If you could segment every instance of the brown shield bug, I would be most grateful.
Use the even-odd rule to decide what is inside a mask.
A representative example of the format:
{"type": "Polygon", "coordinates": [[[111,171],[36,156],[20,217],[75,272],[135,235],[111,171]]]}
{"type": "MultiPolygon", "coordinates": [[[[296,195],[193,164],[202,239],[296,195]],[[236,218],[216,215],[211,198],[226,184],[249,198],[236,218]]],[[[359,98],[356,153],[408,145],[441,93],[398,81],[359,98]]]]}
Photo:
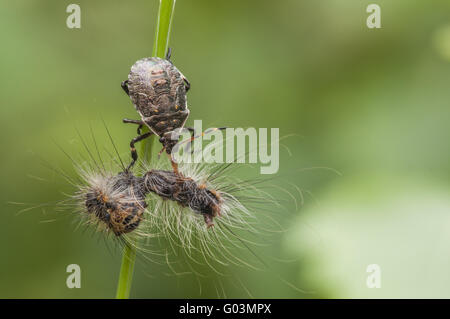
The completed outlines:
{"type": "Polygon", "coordinates": [[[160,137],[159,141],[163,144],[163,149],[170,155],[173,147],[179,141],[171,139],[172,132],[183,127],[189,115],[186,98],[186,93],[190,87],[190,83],[186,78],[173,64],[170,60],[171,50],[169,49],[165,60],[157,57],[145,58],[139,60],[132,66],[127,80],[122,82],[121,86],[131,99],[136,109],[141,116],[141,120],[136,120],[124,119],[123,123],[133,123],[139,125],[138,130],[139,135],[130,142],[132,161],[128,167],[129,170],[137,160],[137,154],[134,144],[154,134],[160,137]],[[140,129],[146,124],[150,131],[141,135],[140,129]]]}
{"type": "MultiPolygon", "coordinates": [[[[139,125],[138,130],[138,136],[132,139],[130,143],[132,160],[127,170],[128,170],[136,163],[138,156],[135,147],[136,143],[154,134],[158,135],[163,147],[160,153],[165,150],[169,157],[178,140],[172,138],[174,131],[183,128],[189,115],[189,110],[187,106],[186,93],[190,87],[190,83],[186,78],[173,64],[170,60],[171,52],[170,47],[165,59],[154,57],[140,59],[133,65],[126,81],[123,81],[121,85],[123,89],[131,99],[136,109],[141,116],[141,120],[136,120],[124,119],[123,123],[131,123],[139,125]],[[149,128],[149,132],[141,134],[141,128],[145,125],[149,128]]],[[[171,158],[172,165],[175,172],[178,172],[177,165],[171,158]]],[[[194,128],[185,128],[190,131],[193,136],[194,128]]],[[[191,141],[196,137],[192,136],[191,141]]]]}

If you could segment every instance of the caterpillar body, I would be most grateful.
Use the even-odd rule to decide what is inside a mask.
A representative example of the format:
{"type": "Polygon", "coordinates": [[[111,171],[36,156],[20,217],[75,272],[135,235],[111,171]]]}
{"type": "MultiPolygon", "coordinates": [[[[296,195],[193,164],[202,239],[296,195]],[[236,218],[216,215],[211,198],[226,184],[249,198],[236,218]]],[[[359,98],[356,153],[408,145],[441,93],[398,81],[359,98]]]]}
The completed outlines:
{"type": "Polygon", "coordinates": [[[143,218],[143,214],[148,205],[145,200],[146,195],[151,192],[167,200],[175,201],[183,207],[188,207],[196,213],[203,215],[207,227],[213,226],[213,218],[219,216],[222,200],[218,192],[207,188],[205,184],[197,183],[194,179],[166,170],[150,170],[142,177],[135,176],[130,172],[122,172],[116,175],[99,175],[88,180],[88,185],[84,190],[84,202],[87,212],[104,224],[117,236],[130,232],[138,227],[143,218]]]}

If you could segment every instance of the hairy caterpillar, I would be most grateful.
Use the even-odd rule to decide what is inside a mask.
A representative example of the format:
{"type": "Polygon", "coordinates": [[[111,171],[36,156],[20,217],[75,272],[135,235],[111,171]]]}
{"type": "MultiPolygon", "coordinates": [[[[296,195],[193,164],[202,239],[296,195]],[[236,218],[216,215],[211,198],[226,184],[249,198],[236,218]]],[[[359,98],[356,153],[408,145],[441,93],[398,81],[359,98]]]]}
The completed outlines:
{"type": "Polygon", "coordinates": [[[88,177],[88,186],[82,188],[80,196],[85,198],[86,211],[102,222],[117,236],[130,232],[137,228],[142,220],[144,211],[148,205],[145,201],[145,197],[150,191],[163,198],[175,201],[183,207],[189,207],[194,212],[202,215],[208,227],[213,226],[213,218],[220,215],[220,209],[221,199],[219,194],[214,190],[206,188],[206,184],[200,184],[189,177],[185,177],[168,170],[150,170],[142,177],[135,176],[130,172],[122,172],[116,175],[96,175],[88,177]]]}
{"type": "MultiPolygon", "coordinates": [[[[242,267],[242,271],[265,270],[269,268],[266,263],[278,259],[272,254],[260,253],[282,234],[293,210],[288,206],[296,200],[282,187],[277,187],[274,177],[254,177],[251,166],[232,163],[213,164],[209,163],[180,163],[179,175],[174,174],[168,162],[155,160],[149,162],[141,161],[134,173],[126,172],[118,153],[114,156],[105,148],[106,155],[97,149],[97,144],[93,138],[95,148],[90,150],[82,139],[86,152],[75,158],[69,156],[78,174],[67,173],[54,167],[50,167],[76,188],[69,191],[69,196],[56,208],[67,210],[81,217],[80,225],[90,230],[103,232],[99,238],[107,238],[120,245],[136,245],[139,257],[152,263],[151,269],[154,273],[160,264],[160,273],[176,275],[193,275],[201,286],[212,287],[231,274],[233,267],[242,267]],[[207,278],[214,278],[210,283],[207,278]],[[214,273],[222,276],[216,278],[214,273]]],[[[236,279],[236,284],[241,285],[246,289],[240,279],[236,279]]]]}

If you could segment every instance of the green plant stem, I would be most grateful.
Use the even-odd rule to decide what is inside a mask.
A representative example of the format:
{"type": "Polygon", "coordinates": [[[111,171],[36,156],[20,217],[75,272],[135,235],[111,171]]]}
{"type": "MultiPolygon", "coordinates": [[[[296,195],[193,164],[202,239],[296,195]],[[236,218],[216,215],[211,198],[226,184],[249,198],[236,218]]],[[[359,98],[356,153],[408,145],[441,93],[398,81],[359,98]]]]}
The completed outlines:
{"type": "MultiPolygon", "coordinates": [[[[168,49],[169,39],[173,14],[176,0],[160,0],[157,23],[155,34],[155,38],[153,47],[152,56],[156,56],[161,58],[165,57],[168,49]]],[[[137,243],[135,239],[132,239],[124,248],[124,249],[116,296],[117,299],[128,299],[130,294],[131,287],[133,276],[136,257],[136,249],[137,243]]],[[[152,154],[151,149],[151,145],[153,144],[154,136],[151,137],[141,142],[141,145],[139,157],[148,161],[150,160],[152,154]]],[[[149,128],[144,128],[143,133],[147,132],[149,128]]]]}
{"type": "Polygon", "coordinates": [[[169,45],[169,40],[170,32],[172,21],[176,0],[160,0],[160,5],[159,9],[157,25],[154,42],[153,49],[153,55],[161,58],[165,58],[169,45]]]}
{"type": "Polygon", "coordinates": [[[125,246],[124,250],[119,278],[118,286],[117,288],[116,299],[128,299],[130,294],[131,285],[133,276],[135,262],[136,256],[136,249],[134,245],[129,244],[125,246]]]}

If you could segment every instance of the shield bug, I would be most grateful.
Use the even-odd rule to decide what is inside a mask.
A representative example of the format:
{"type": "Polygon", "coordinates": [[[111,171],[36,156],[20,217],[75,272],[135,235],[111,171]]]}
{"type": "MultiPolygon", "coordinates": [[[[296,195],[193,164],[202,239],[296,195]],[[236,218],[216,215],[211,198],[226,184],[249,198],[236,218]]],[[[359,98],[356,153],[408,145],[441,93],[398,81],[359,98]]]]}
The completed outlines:
{"type": "MultiPolygon", "coordinates": [[[[186,94],[190,88],[190,84],[186,77],[176,68],[170,60],[171,52],[170,47],[165,59],[154,57],[140,59],[132,66],[127,80],[123,81],[121,85],[123,89],[131,99],[136,109],[141,116],[140,120],[123,119],[123,123],[131,123],[139,125],[138,130],[138,136],[132,139],[130,143],[132,161],[129,165],[127,170],[131,169],[137,160],[138,156],[134,144],[154,134],[158,135],[163,147],[160,153],[164,151],[170,156],[173,148],[177,143],[178,139],[172,137],[178,135],[173,133],[178,129],[183,128],[189,115],[186,94]],[[141,128],[145,125],[149,128],[149,132],[141,134],[141,128]]],[[[194,128],[187,127],[192,136],[191,141],[195,138],[205,135],[194,136],[194,128]]],[[[175,172],[178,173],[177,164],[171,159],[172,166],[175,172]]]]}
{"type": "MultiPolygon", "coordinates": [[[[183,127],[189,115],[189,110],[187,106],[186,93],[190,87],[190,83],[186,78],[173,64],[170,60],[171,51],[170,48],[165,59],[154,57],[140,59],[132,66],[127,80],[122,82],[122,88],[129,96],[136,109],[141,116],[141,120],[136,120],[124,119],[123,123],[133,123],[139,125],[138,130],[139,135],[130,142],[132,161],[128,167],[129,170],[135,163],[138,157],[134,144],[154,134],[160,137],[159,140],[163,146],[161,153],[164,149],[170,156],[173,147],[178,141],[171,138],[174,130],[179,129],[183,127]],[[140,130],[145,125],[151,130],[143,135],[140,130]]],[[[176,165],[173,160],[171,164],[176,165]]]]}

